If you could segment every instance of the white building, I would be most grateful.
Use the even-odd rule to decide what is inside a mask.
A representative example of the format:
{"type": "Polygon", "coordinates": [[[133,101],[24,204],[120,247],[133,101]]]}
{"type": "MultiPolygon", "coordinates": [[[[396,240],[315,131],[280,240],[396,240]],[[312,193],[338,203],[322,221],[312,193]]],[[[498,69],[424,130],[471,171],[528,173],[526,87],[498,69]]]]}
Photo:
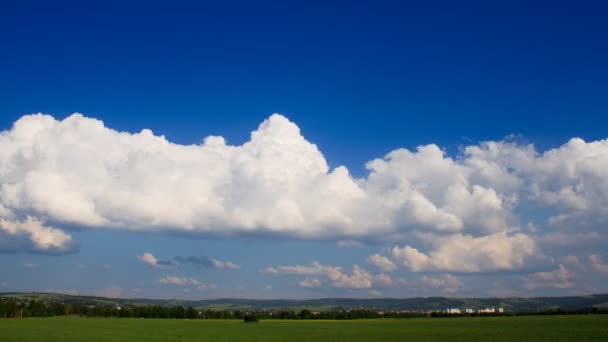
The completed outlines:
{"type": "Polygon", "coordinates": [[[447,314],[460,314],[462,313],[460,309],[456,308],[448,308],[446,311],[447,314]]]}

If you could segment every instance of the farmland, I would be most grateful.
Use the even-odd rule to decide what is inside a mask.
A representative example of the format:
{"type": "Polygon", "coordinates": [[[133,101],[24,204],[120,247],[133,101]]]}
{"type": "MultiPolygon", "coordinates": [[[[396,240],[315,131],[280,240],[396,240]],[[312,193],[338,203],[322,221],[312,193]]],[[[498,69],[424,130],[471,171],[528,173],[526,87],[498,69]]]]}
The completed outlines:
{"type": "Polygon", "coordinates": [[[405,340],[426,341],[540,341],[608,341],[608,315],[577,315],[575,316],[537,316],[458,318],[362,320],[337,321],[277,320],[262,320],[258,323],[244,323],[238,320],[195,320],[112,318],[89,318],[70,316],[46,318],[0,319],[0,341],[129,341],[133,340],[162,341],[174,340],[179,341],[257,341],[261,340],[292,341],[401,341],[405,340]]]}

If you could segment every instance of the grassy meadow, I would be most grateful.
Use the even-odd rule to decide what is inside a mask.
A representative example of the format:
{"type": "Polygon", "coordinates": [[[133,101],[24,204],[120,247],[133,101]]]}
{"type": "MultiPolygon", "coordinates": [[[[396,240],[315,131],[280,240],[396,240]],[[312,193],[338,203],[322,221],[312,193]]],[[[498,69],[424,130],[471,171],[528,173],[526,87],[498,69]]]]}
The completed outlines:
{"type": "Polygon", "coordinates": [[[0,319],[0,341],[134,341],[138,340],[147,341],[407,341],[563,341],[608,341],[608,315],[581,315],[575,316],[484,317],[476,318],[393,319],[373,320],[332,321],[306,320],[263,320],[258,323],[246,323],[236,320],[183,320],[161,319],[61,317],[46,318],[0,319]]]}

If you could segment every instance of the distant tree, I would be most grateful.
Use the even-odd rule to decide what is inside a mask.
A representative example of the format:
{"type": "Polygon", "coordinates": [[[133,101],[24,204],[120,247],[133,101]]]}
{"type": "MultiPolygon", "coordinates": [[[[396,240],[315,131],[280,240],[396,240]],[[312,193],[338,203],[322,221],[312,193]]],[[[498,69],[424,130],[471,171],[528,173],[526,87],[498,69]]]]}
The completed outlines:
{"type": "Polygon", "coordinates": [[[194,307],[188,306],[185,313],[186,317],[186,318],[190,319],[194,319],[198,318],[198,311],[193,308],[194,307]]]}
{"type": "Polygon", "coordinates": [[[251,323],[258,322],[259,320],[256,314],[250,313],[251,314],[246,314],[243,319],[244,322],[247,323],[251,323]]]}
{"type": "Polygon", "coordinates": [[[304,309],[300,311],[300,319],[312,319],[313,317],[312,312],[310,310],[304,309]]]}

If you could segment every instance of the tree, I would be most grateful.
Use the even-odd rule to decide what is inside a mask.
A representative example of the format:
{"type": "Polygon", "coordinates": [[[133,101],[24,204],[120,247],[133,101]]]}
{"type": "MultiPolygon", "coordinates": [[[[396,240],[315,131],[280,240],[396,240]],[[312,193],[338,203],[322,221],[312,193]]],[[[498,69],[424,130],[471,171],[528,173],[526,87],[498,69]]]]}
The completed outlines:
{"type": "Polygon", "coordinates": [[[243,319],[245,323],[247,323],[258,322],[259,320],[256,314],[250,313],[251,314],[246,314],[243,319]]]}

